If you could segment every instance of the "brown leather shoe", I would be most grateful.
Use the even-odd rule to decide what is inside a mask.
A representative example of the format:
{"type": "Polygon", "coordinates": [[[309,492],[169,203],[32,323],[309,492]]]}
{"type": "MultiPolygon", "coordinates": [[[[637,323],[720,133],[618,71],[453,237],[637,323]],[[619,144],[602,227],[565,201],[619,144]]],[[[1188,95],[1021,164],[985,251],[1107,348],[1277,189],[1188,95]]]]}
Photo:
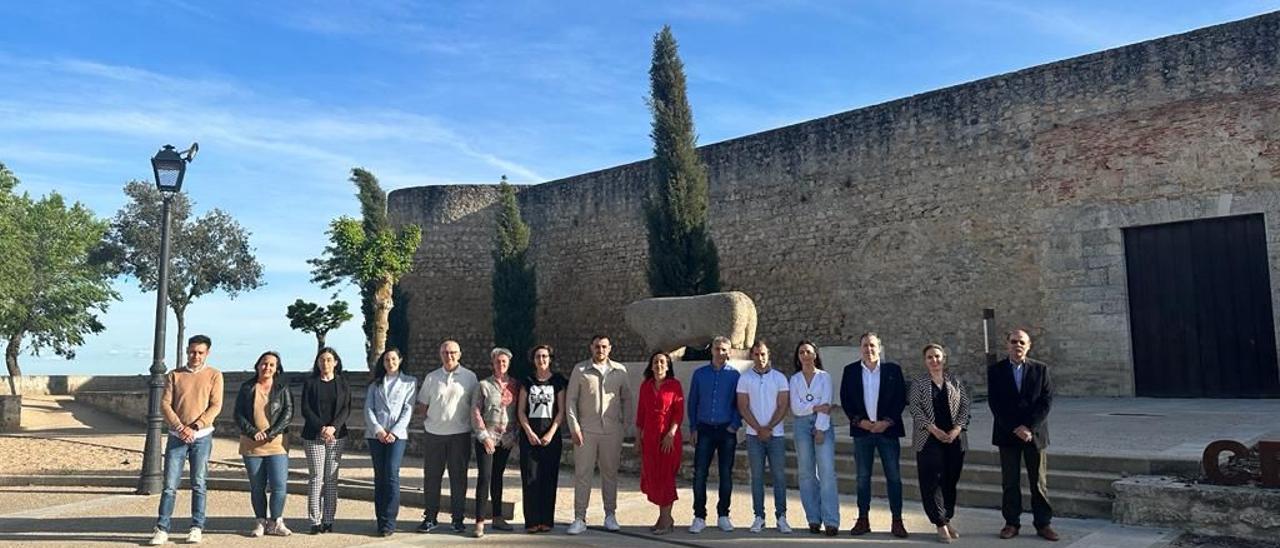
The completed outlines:
{"type": "Polygon", "coordinates": [[[999,539],[1011,539],[1019,534],[1019,528],[1015,526],[1010,525],[1006,525],[1000,530],[999,535],[999,539]]]}
{"type": "Polygon", "coordinates": [[[851,535],[857,536],[866,534],[870,532],[870,527],[868,518],[864,516],[858,518],[855,524],[850,531],[851,535]]]}
{"type": "Polygon", "coordinates": [[[1046,525],[1037,529],[1037,535],[1047,540],[1055,542],[1059,540],[1059,536],[1051,527],[1046,525]]]}
{"type": "Polygon", "coordinates": [[[907,538],[909,535],[902,520],[898,519],[892,521],[892,525],[891,532],[893,536],[900,538],[907,538]]]}
{"type": "Polygon", "coordinates": [[[831,525],[826,525],[825,527],[824,534],[829,537],[835,537],[838,533],[838,527],[831,525]]]}

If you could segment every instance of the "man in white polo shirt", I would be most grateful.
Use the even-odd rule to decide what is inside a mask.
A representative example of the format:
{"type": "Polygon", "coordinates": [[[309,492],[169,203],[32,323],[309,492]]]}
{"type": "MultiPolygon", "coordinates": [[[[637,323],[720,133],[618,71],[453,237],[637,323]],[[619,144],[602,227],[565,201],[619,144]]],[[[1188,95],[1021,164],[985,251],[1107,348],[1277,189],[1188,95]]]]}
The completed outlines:
{"type": "Polygon", "coordinates": [[[443,366],[426,375],[418,395],[418,412],[425,414],[424,422],[426,454],[424,460],[424,518],[417,531],[421,533],[431,532],[439,527],[437,520],[440,501],[442,475],[447,465],[450,483],[452,531],[459,534],[465,531],[464,514],[471,443],[470,400],[478,382],[476,375],[460,364],[461,351],[457,342],[447,339],[438,349],[443,366]]]}
{"type": "Polygon", "coordinates": [[[789,406],[789,383],[784,374],[770,367],[769,348],[763,340],[757,340],[751,349],[753,368],[741,374],[737,386],[737,400],[742,419],[746,423],[747,445],[750,467],[754,520],[750,530],[754,533],[760,533],[765,525],[764,500],[764,468],[767,460],[772,477],[777,530],[782,533],[792,533],[786,518],[786,442],[783,425],[789,406]]]}

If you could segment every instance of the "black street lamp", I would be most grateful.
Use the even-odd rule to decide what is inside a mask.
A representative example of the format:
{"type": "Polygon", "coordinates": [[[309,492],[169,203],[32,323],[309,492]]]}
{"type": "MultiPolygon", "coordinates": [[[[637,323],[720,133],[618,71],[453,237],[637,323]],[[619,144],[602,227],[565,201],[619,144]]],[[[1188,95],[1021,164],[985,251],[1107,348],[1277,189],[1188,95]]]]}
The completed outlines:
{"type": "Polygon", "coordinates": [[[189,149],[178,153],[172,145],[165,145],[151,160],[156,184],[162,196],[161,229],[161,246],[159,258],[157,299],[152,363],[150,369],[149,393],[147,422],[148,426],[142,468],[136,493],[145,495],[159,493],[163,487],[162,455],[165,437],[165,426],[160,407],[165,381],[166,366],[163,361],[167,319],[167,294],[170,240],[170,205],[172,197],[181,190],[187,164],[193,160],[199,146],[194,142],[189,149]]]}

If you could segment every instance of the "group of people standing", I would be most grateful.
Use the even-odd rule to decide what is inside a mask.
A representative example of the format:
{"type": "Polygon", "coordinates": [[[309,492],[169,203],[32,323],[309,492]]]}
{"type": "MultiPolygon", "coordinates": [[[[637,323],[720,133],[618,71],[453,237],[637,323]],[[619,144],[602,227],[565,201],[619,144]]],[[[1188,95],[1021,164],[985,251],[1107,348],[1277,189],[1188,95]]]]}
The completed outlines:
{"type": "MultiPolygon", "coordinates": [[[[739,430],[745,423],[754,518],[750,531],[761,532],[766,527],[765,492],[766,467],[773,486],[774,520],[778,532],[792,533],[787,517],[785,420],[791,416],[801,500],[810,533],[835,536],[841,528],[835,469],[836,440],[831,418],[837,392],[813,342],[801,341],[795,348],[790,378],[773,366],[767,342],[757,341],[749,351],[753,367],[741,373],[728,364],[732,342],[721,336],[711,342],[711,361],[693,372],[687,392],[675,376],[673,359],[661,351],[649,356],[641,385],[634,391],[625,365],[610,359],[611,340],[602,334],[591,339],[591,358],[573,366],[568,379],[553,369],[554,349],[540,344],[529,353],[534,373],[521,380],[508,376],[512,353],[501,347],[491,351],[492,375],[482,380],[461,364],[461,349],[454,340],[439,346],[441,366],[418,381],[401,370],[402,355],[390,348],[379,357],[364,399],[365,438],[375,475],[374,504],[378,534],[395,534],[400,500],[399,474],[414,414],[424,417],[424,514],[418,532],[439,530],[442,473],[450,475],[450,532],[463,533],[468,467],[474,453],[478,472],[472,536],[483,537],[487,528],[510,531],[502,513],[504,473],[512,451],[518,447],[525,529],[529,534],[552,531],[564,428],[574,446],[574,519],[565,532],[573,536],[585,532],[594,476],[599,469],[606,530],[617,531],[617,478],[625,434],[633,425],[641,462],[641,490],[660,512],[650,531],[658,536],[672,531],[677,474],[683,459],[682,425],[688,420],[689,443],[694,447],[693,520],[687,531],[697,535],[707,527],[707,482],[713,456],[719,473],[718,529],[735,530],[729,514],[739,430]]],[[[921,351],[925,372],[908,385],[900,365],[880,359],[881,337],[869,332],[860,337],[860,360],[844,367],[838,403],[849,420],[857,472],[857,518],[851,535],[870,533],[871,474],[878,454],[887,487],[894,537],[908,537],[902,518],[901,440],[906,434],[902,413],[909,410],[923,506],[942,543],[959,537],[954,525],[956,490],[966,451],[971,399],[965,385],[947,369],[946,348],[930,343],[921,351]]],[[[1054,392],[1045,363],[1029,359],[1030,336],[1020,329],[1008,335],[1009,358],[988,367],[989,406],[994,416],[992,440],[1001,453],[1004,522],[1000,539],[1018,535],[1022,510],[1018,476],[1024,463],[1031,487],[1034,524],[1040,537],[1057,541],[1045,485],[1048,412],[1054,392]]],[[[152,546],[165,543],[184,460],[191,461],[192,525],[187,542],[200,542],[204,523],[205,481],[214,420],[221,408],[222,374],[205,363],[211,341],[199,334],[187,343],[188,364],[168,374],[161,407],[170,429],[165,458],[165,481],[152,546]]],[[[266,352],[256,361],[255,375],[238,390],[235,414],[255,518],[252,536],[292,534],[282,519],[288,464],[285,437],[295,410],[278,353],[266,352]]],[[[309,468],[308,515],[312,535],[332,531],[336,509],[338,476],[351,405],[351,391],[336,350],[325,348],[318,353],[302,391],[303,443],[309,468]]]]}

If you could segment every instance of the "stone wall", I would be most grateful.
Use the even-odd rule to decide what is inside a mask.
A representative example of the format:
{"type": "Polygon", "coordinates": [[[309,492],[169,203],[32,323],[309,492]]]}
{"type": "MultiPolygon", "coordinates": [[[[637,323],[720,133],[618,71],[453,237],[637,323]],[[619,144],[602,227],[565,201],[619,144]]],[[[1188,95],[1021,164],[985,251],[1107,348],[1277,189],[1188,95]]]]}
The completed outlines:
{"type": "Polygon", "coordinates": [[[18,395],[71,395],[83,390],[142,390],[146,388],[149,377],[142,375],[113,375],[92,376],[82,375],[23,375],[18,377],[0,376],[0,395],[12,395],[15,389],[18,395]]]}
{"type": "MultiPolygon", "coordinates": [[[[1280,138],[1280,12],[1045,65],[701,147],[710,174],[711,232],[720,249],[723,289],[743,291],[754,299],[759,315],[758,337],[773,341],[775,356],[789,366],[794,343],[810,337],[825,345],[852,344],[867,329],[881,333],[888,357],[904,363],[909,374],[921,371],[919,348],[934,340],[952,349],[952,365],[976,386],[984,385],[981,309],[995,308],[997,332],[1026,325],[1035,339],[1034,354],[1052,363],[1063,394],[1127,396],[1134,392],[1121,229],[1132,226],[1258,212],[1266,214],[1274,302],[1280,295],[1280,138]]],[[[641,209],[650,171],[645,161],[523,188],[518,197],[533,232],[531,256],[538,270],[537,337],[557,347],[560,366],[584,359],[592,333],[613,334],[617,359],[643,359],[641,343],[622,321],[622,306],[648,295],[644,274],[647,250],[641,209]]],[[[425,242],[403,287],[411,294],[411,360],[426,358],[434,366],[434,346],[445,337],[459,338],[469,363],[480,363],[492,343],[489,278],[495,189],[484,185],[400,189],[389,196],[393,220],[423,225],[425,242]]]]}

